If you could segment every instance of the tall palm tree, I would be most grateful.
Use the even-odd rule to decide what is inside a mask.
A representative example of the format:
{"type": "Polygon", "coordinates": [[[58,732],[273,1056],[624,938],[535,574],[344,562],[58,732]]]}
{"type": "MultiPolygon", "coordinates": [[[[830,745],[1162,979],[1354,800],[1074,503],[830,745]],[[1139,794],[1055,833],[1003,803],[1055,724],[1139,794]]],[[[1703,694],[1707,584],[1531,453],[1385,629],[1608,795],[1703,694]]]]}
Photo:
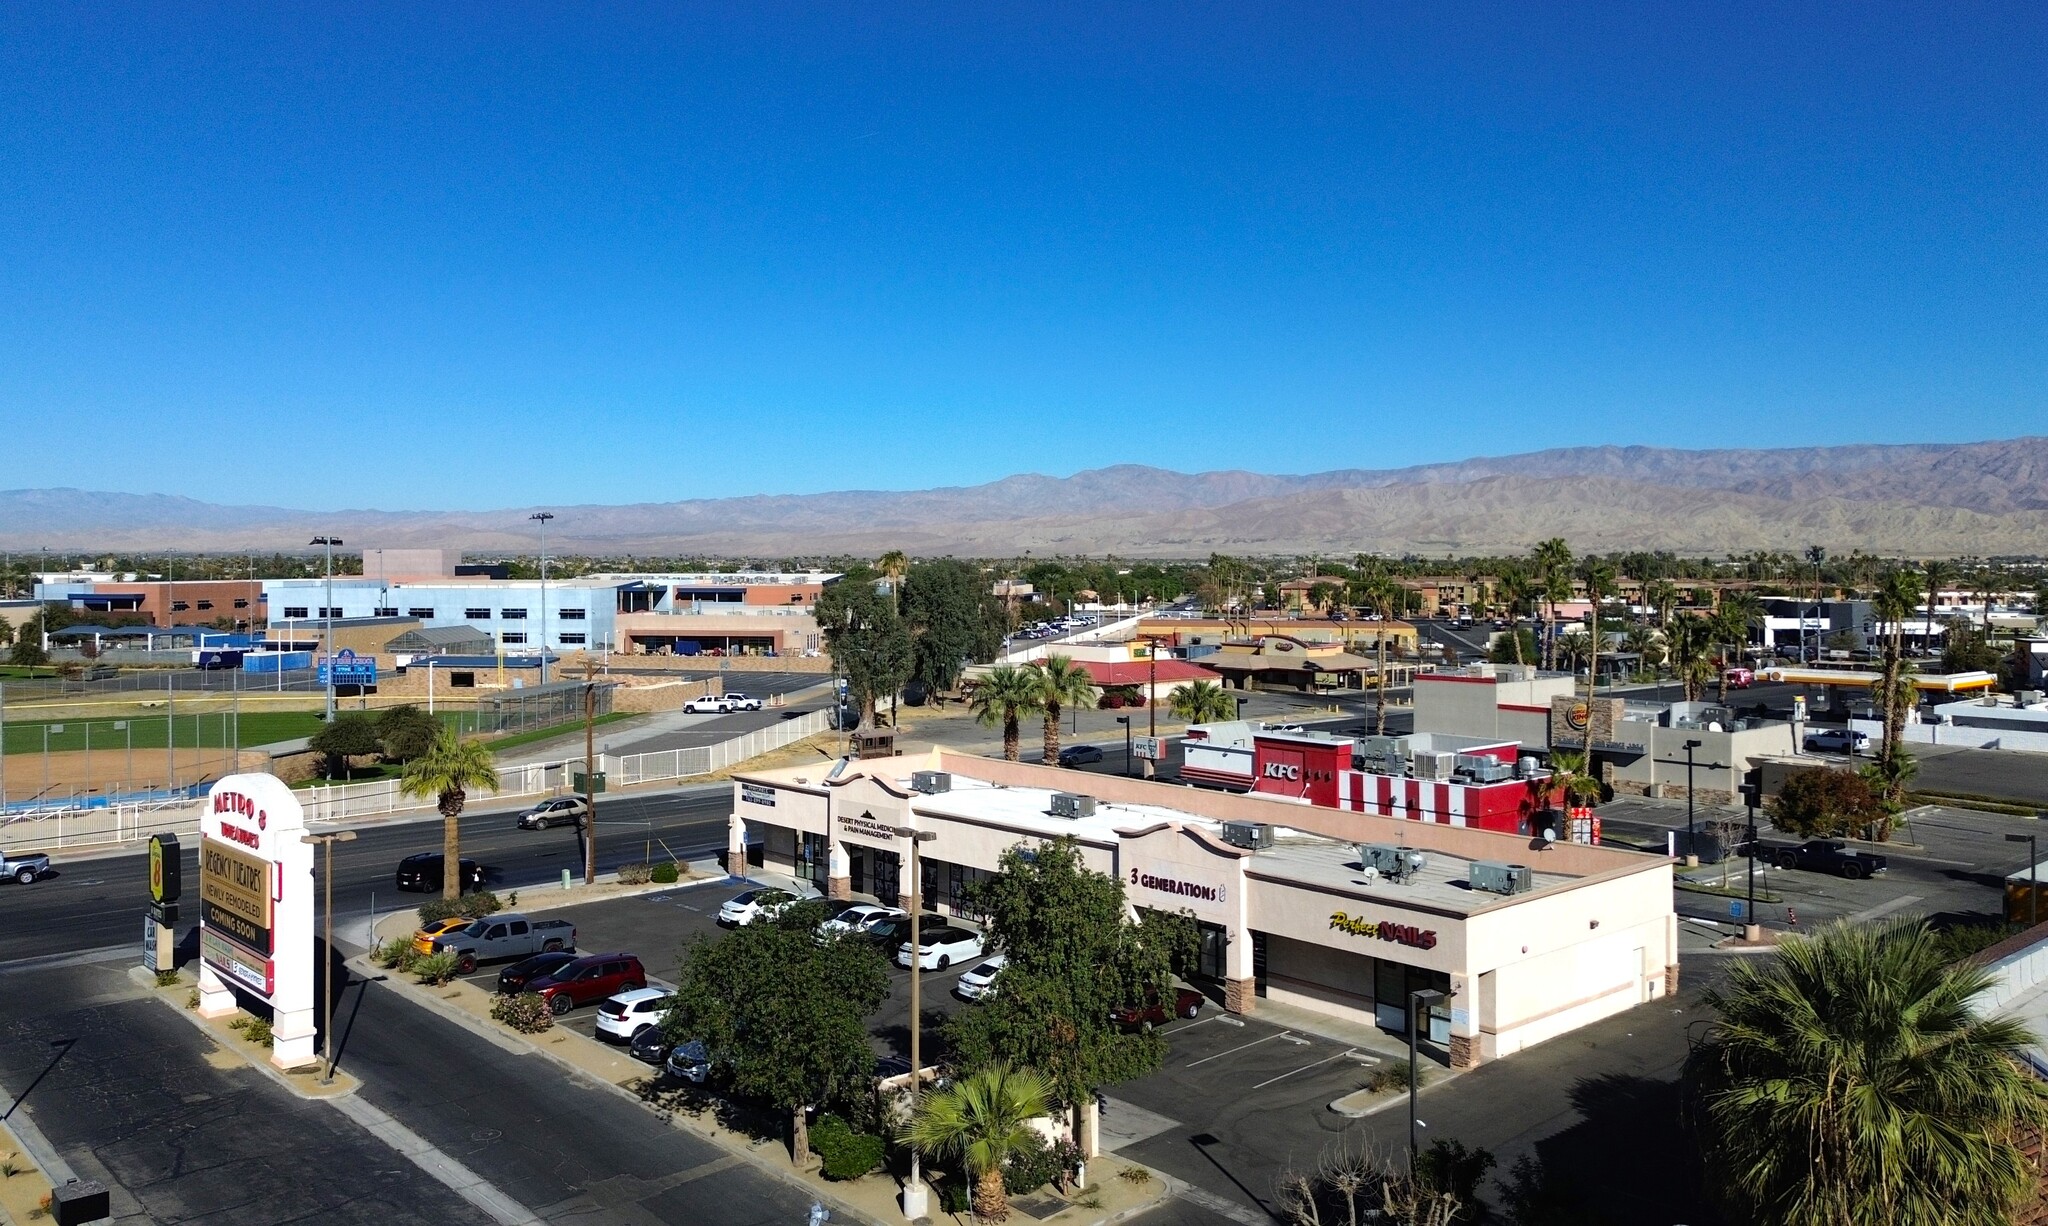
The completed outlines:
{"type": "Polygon", "coordinates": [[[1625,650],[1636,655],[1643,664],[1652,670],[1657,669],[1665,660],[1665,650],[1663,638],[1656,629],[1646,626],[1631,626],[1624,635],[1623,644],[1625,650]]]}
{"type": "Polygon", "coordinates": [[[1032,670],[1008,665],[1000,665],[991,669],[976,686],[969,707],[976,720],[984,726],[1002,728],[1005,760],[1014,762],[1020,759],[1020,719],[1040,709],[1040,688],[1032,670]]]}
{"type": "Polygon", "coordinates": [[[1679,599],[1679,590],[1676,584],[1667,579],[1661,579],[1651,584],[1647,593],[1648,603],[1655,609],[1659,627],[1668,626],[1679,599]]]}
{"type": "MultiPolygon", "coordinates": [[[[891,550],[881,555],[877,563],[877,569],[888,578],[894,610],[900,619],[902,612],[902,585],[910,564],[907,555],[900,550],[891,550]]],[[[891,691],[891,708],[890,727],[898,728],[898,696],[901,689],[900,685],[891,691]]]]}
{"type": "MultiPolygon", "coordinates": [[[[1588,807],[1599,803],[1603,795],[1603,787],[1589,748],[1581,751],[1556,751],[1551,756],[1552,778],[1568,806],[1582,805],[1588,807]]],[[[1590,742],[1591,732],[1590,724],[1587,736],[1590,742]]]]}
{"type": "Polygon", "coordinates": [[[1686,702],[1698,701],[1708,675],[1707,660],[1711,635],[1707,619],[1699,614],[1683,613],[1673,619],[1664,631],[1670,662],[1683,687],[1686,702]]]}
{"type": "MultiPolygon", "coordinates": [[[[1899,777],[1896,760],[1899,751],[1907,702],[1902,700],[1911,690],[1904,684],[1907,680],[1903,648],[1903,623],[1913,609],[1918,593],[1916,577],[1904,569],[1894,568],[1880,577],[1872,598],[1873,613],[1885,631],[1878,696],[1884,723],[1878,759],[1879,769],[1887,779],[1899,777]]],[[[1903,799],[1901,789],[1887,784],[1885,802],[1894,806],[1903,799]]]]}
{"type": "Polygon", "coordinates": [[[1509,633],[1517,665],[1523,664],[1518,621],[1534,600],[1534,588],[1528,574],[1518,566],[1510,565],[1502,568],[1495,586],[1496,598],[1509,623],[1509,633]]]}
{"type": "Polygon", "coordinates": [[[1043,713],[1043,763],[1057,767],[1060,749],[1060,720],[1064,708],[1085,706],[1096,701],[1098,692],[1088,671],[1065,655],[1050,655],[1030,666],[1029,671],[1038,688],[1038,709],[1043,713]]]}
{"type": "Polygon", "coordinates": [[[1555,654],[1554,650],[1556,611],[1557,602],[1570,596],[1570,567],[1574,556],[1563,538],[1551,538],[1537,544],[1531,552],[1541,594],[1547,602],[1544,651],[1544,668],[1554,667],[1555,654]]]}
{"type": "Polygon", "coordinates": [[[1983,630],[1988,639],[1991,629],[1991,616],[1993,602],[2006,586],[2001,575],[1994,569],[1988,568],[1978,572],[1971,581],[1972,592],[1983,602],[1983,630]]]}
{"type": "Polygon", "coordinates": [[[1364,588],[1366,599],[1379,618],[1376,628],[1376,706],[1375,735],[1384,735],[1386,719],[1386,700],[1388,684],[1387,667],[1387,641],[1391,620],[1404,591],[1392,576],[1383,573],[1367,581],[1364,588]]]}
{"type": "Polygon", "coordinates": [[[1601,617],[1603,599],[1613,592],[1616,578],[1614,568],[1603,559],[1589,558],[1583,568],[1582,579],[1590,605],[1589,626],[1588,698],[1597,697],[1597,671],[1602,640],[1601,617]]]}
{"type": "Polygon", "coordinates": [[[1922,570],[1922,582],[1925,588],[1926,600],[1923,631],[1923,641],[1931,641],[1931,630],[1939,592],[1954,582],[1957,576],[1957,569],[1951,562],[1937,559],[1924,562],[1922,570]]]}
{"type": "MultiPolygon", "coordinates": [[[[1712,619],[1718,642],[1736,648],[1734,664],[1740,664],[1746,656],[1751,628],[1762,623],[1763,607],[1760,599],[1751,591],[1743,589],[1730,592],[1724,596],[1712,619]]],[[[1719,699],[1725,705],[1729,686],[1728,672],[1731,662],[1724,656],[1722,663],[1719,699]]]]}
{"type": "MultiPolygon", "coordinates": [[[[1807,547],[1804,554],[1806,564],[1812,569],[1814,575],[1816,616],[1818,618],[1824,597],[1822,586],[1822,567],[1827,557],[1827,550],[1822,546],[1815,544],[1807,547]]],[[[1820,658],[1821,650],[1820,645],[1816,642],[1813,655],[1816,660],[1820,658]]],[[[1804,647],[1804,639],[1802,631],[1802,650],[1804,647]]],[[[1802,660],[1802,663],[1810,663],[1810,660],[1802,660]]],[[[1802,615],[1802,626],[1805,621],[1802,615]]]]}
{"type": "Polygon", "coordinates": [[[1781,943],[1776,956],[1731,964],[1725,983],[1703,994],[1719,1016],[1685,1063],[1687,1097],[1714,1186],[1725,1199],[1727,1220],[1784,1226],[1833,1226],[1883,1222],[1987,1226],[2008,1221],[2037,1176],[2016,1142],[2022,1130],[2048,1124],[2048,1095],[2023,1062],[2036,1039],[2022,1023],[1975,1005],[1995,980],[1981,964],[1951,961],[1922,922],[1899,918],[1872,926],[1839,924],[1781,943]]]}
{"type": "Polygon", "coordinates": [[[1227,721],[1234,718],[1236,712],[1235,701],[1218,683],[1207,681],[1197,681],[1174,688],[1169,697],[1170,712],[1174,717],[1190,724],[1198,724],[1227,721]]]}
{"type": "Polygon", "coordinates": [[[435,799],[443,821],[443,898],[452,900],[461,894],[459,819],[470,790],[481,788],[497,789],[499,781],[490,750],[479,742],[463,742],[452,729],[443,728],[430,750],[405,765],[399,787],[404,795],[435,799]]]}
{"type": "Polygon", "coordinates": [[[997,1064],[966,1076],[947,1089],[925,1096],[908,1128],[908,1141],[925,1154],[936,1159],[958,1159],[974,1183],[972,1204],[975,1217],[995,1223],[1009,1216],[1002,1171],[1010,1155],[1027,1144],[1032,1132],[1029,1121],[1046,1114],[1050,1104],[1046,1082],[1034,1072],[997,1064]]]}

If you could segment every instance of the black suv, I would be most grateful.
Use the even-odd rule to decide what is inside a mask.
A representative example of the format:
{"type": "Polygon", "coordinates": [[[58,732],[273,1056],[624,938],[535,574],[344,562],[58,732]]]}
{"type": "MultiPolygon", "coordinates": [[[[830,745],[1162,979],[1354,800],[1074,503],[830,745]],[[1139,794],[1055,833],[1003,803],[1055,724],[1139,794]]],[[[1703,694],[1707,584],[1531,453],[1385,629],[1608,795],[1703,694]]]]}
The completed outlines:
{"type": "MultiPolygon", "coordinates": [[[[401,891],[422,892],[440,892],[444,887],[444,857],[442,853],[421,853],[403,858],[396,869],[396,888],[401,891]]],[[[461,892],[466,893],[483,888],[485,877],[483,868],[474,860],[465,857],[460,860],[461,892]]]]}

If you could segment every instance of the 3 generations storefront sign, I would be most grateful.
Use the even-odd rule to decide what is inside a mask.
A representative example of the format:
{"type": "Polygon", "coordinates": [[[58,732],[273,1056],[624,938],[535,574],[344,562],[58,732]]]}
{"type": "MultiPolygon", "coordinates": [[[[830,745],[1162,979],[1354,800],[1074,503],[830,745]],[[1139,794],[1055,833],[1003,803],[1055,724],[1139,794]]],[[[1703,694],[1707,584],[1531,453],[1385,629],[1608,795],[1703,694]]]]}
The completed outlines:
{"type": "Polygon", "coordinates": [[[1331,913],[1329,928],[1352,935],[1382,940],[1424,950],[1433,949],[1439,941],[1436,931],[1388,921],[1374,921],[1350,915],[1342,910],[1331,913]]]}
{"type": "Polygon", "coordinates": [[[275,963],[270,959],[258,957],[211,929],[202,929],[201,954],[206,964],[249,991],[268,997],[275,988],[275,963]]]}
{"type": "Polygon", "coordinates": [[[763,785],[743,782],[740,786],[742,802],[771,807],[776,806],[776,789],[763,785]]]}
{"type": "Polygon", "coordinates": [[[1145,872],[1134,867],[1129,870],[1129,883],[1137,887],[1170,895],[1214,903],[1226,902],[1227,887],[1219,884],[1209,884],[1145,872]]]}

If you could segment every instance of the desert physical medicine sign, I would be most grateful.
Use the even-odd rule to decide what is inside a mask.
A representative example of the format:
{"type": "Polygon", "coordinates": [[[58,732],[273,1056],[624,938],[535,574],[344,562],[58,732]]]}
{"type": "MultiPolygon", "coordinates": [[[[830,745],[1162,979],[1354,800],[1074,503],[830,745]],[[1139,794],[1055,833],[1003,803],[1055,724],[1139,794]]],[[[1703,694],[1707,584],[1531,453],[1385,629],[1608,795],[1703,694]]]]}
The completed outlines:
{"type": "Polygon", "coordinates": [[[312,846],[302,841],[306,823],[299,799],[278,779],[264,773],[223,777],[210,791],[202,809],[199,848],[199,895],[201,903],[201,1011],[210,1016],[236,1008],[236,991],[269,1005],[274,1015],[273,1063],[289,1068],[312,1060],[314,1035],[313,986],[314,956],[312,846]]]}

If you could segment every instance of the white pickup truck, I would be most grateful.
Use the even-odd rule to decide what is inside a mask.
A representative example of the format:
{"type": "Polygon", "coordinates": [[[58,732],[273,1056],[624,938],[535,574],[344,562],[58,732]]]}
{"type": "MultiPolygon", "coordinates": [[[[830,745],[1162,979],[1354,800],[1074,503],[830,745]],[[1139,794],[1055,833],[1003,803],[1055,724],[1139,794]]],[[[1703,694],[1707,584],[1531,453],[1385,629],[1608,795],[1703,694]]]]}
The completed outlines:
{"type": "Polygon", "coordinates": [[[24,885],[32,884],[41,876],[48,873],[51,867],[49,857],[46,853],[30,852],[0,852],[0,878],[11,878],[24,885]]]}

